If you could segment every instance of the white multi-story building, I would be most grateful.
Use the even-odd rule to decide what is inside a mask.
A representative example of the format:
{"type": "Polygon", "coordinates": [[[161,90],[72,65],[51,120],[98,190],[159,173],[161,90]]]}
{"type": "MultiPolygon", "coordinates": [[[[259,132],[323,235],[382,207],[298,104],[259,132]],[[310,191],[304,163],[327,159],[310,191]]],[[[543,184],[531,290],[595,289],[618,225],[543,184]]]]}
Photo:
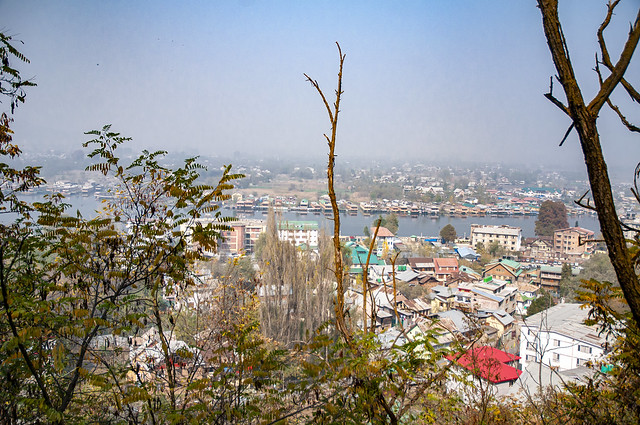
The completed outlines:
{"type": "Polygon", "coordinates": [[[516,303],[517,287],[510,285],[505,281],[496,280],[489,277],[482,281],[460,284],[456,293],[456,301],[458,308],[464,311],[474,312],[480,310],[502,310],[510,314],[514,314],[516,310],[516,303]]]}
{"type": "Polygon", "coordinates": [[[519,251],[521,248],[521,228],[506,225],[496,226],[471,224],[471,244],[474,248],[478,243],[482,243],[487,248],[492,242],[496,241],[504,248],[511,251],[519,251]]]}
{"type": "Polygon", "coordinates": [[[292,242],[295,246],[305,245],[310,248],[317,248],[318,244],[319,230],[318,223],[314,221],[281,221],[278,225],[278,236],[280,240],[292,242]]]}
{"type": "Polygon", "coordinates": [[[562,303],[527,318],[521,328],[520,353],[522,369],[526,368],[529,363],[534,362],[541,363],[561,371],[572,369],[584,365],[589,361],[596,361],[606,353],[607,339],[598,335],[598,328],[583,324],[588,314],[588,309],[580,309],[580,304],[572,304],[562,303]]]}

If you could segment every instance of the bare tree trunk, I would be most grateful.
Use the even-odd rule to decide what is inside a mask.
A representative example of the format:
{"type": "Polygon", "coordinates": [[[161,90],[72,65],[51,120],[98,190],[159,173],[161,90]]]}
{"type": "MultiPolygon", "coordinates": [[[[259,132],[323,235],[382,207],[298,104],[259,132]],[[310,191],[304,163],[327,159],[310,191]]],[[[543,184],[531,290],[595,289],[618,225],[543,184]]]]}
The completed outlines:
{"type": "MultiPolygon", "coordinates": [[[[571,63],[567,46],[559,19],[557,0],[538,0],[538,5],[541,10],[545,35],[558,73],[558,78],[564,90],[567,100],[567,106],[553,96],[552,83],[549,92],[545,96],[572,119],[572,127],[577,131],[585,160],[592,194],[597,212],[602,233],[608,249],[610,259],[625,297],[631,309],[635,321],[640,324],[640,287],[633,263],[616,211],[606,164],[603,155],[596,123],[600,110],[605,103],[610,103],[609,97],[624,75],[640,37],[640,9],[630,32],[617,64],[608,66],[612,74],[606,79],[600,78],[601,86],[599,91],[592,101],[587,105],[584,100],[571,63]]],[[[617,2],[608,4],[609,12],[599,31],[599,37],[610,19],[617,2]]],[[[601,46],[605,57],[606,49],[602,41],[601,46]]]]}
{"type": "Polygon", "coordinates": [[[331,124],[331,137],[324,135],[329,147],[329,157],[327,170],[329,195],[333,211],[334,229],[333,241],[334,247],[334,263],[335,267],[334,272],[337,284],[335,304],[336,327],[346,340],[351,340],[351,335],[346,325],[345,319],[344,296],[344,274],[342,256],[342,251],[339,238],[340,234],[340,216],[334,186],[335,147],[336,143],[339,110],[342,91],[342,74],[345,55],[343,55],[339,44],[336,43],[339,53],[339,67],[337,87],[335,92],[336,98],[332,109],[327,100],[318,83],[306,74],[304,74],[307,79],[319,93],[327,110],[331,124]]]}

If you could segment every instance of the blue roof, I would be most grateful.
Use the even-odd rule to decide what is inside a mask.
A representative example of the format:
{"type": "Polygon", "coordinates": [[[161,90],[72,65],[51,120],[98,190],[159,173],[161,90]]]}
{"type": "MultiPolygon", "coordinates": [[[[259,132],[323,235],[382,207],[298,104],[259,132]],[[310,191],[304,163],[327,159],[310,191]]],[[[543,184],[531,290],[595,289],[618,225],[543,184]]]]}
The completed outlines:
{"type": "Polygon", "coordinates": [[[493,294],[479,290],[473,287],[472,292],[484,296],[495,301],[500,302],[504,300],[504,297],[497,296],[493,294]]]}
{"type": "Polygon", "coordinates": [[[462,257],[466,257],[471,256],[478,257],[479,255],[475,250],[469,247],[463,247],[456,247],[455,249],[459,256],[462,257]]]}

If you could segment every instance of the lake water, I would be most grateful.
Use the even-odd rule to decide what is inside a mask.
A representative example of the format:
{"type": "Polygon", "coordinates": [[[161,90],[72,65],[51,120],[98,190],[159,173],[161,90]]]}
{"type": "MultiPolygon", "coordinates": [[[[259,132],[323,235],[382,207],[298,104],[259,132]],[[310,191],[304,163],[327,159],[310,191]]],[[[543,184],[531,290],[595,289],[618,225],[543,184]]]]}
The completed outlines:
{"type": "MultiPolygon", "coordinates": [[[[522,228],[522,237],[534,237],[535,222],[538,217],[532,216],[475,217],[420,216],[418,217],[398,217],[399,223],[398,236],[438,236],[441,230],[445,225],[450,224],[455,228],[458,236],[469,236],[471,224],[490,225],[508,225],[522,228]]],[[[341,234],[346,235],[358,236],[363,235],[365,226],[371,227],[373,222],[378,216],[374,215],[369,216],[340,214],[341,234]]],[[[287,220],[315,221],[331,234],[333,230],[333,222],[322,215],[308,214],[302,214],[294,212],[281,213],[282,219],[287,220]]],[[[574,226],[577,220],[579,226],[593,231],[598,234],[599,230],[599,223],[595,216],[585,214],[581,216],[569,217],[569,225],[574,226]]],[[[224,210],[224,215],[237,216],[243,218],[266,219],[266,215],[260,212],[236,214],[234,210],[224,210]]]]}
{"type": "MultiPolygon", "coordinates": [[[[425,237],[438,236],[440,231],[445,225],[450,224],[454,226],[458,236],[469,236],[471,224],[492,225],[508,225],[522,228],[522,237],[534,237],[535,222],[537,217],[531,216],[473,217],[424,216],[417,217],[399,217],[399,225],[398,236],[421,236],[425,237]]],[[[378,215],[365,216],[359,213],[358,215],[341,214],[341,235],[361,236],[365,226],[371,227],[378,215]]],[[[86,217],[91,217],[95,215],[95,210],[99,208],[100,202],[92,196],[70,196],[65,198],[65,202],[71,204],[70,214],[75,214],[76,208],[86,217]]],[[[285,212],[280,214],[283,220],[298,221],[315,221],[331,235],[333,231],[333,221],[320,214],[301,214],[297,212],[285,212]]],[[[568,220],[570,226],[574,226],[577,220],[579,226],[599,233],[599,225],[597,217],[587,214],[579,216],[570,216],[568,220]]],[[[246,213],[224,208],[222,212],[224,216],[236,216],[240,218],[259,219],[266,219],[267,215],[258,211],[246,213]]],[[[27,200],[36,200],[35,196],[27,200]]]]}

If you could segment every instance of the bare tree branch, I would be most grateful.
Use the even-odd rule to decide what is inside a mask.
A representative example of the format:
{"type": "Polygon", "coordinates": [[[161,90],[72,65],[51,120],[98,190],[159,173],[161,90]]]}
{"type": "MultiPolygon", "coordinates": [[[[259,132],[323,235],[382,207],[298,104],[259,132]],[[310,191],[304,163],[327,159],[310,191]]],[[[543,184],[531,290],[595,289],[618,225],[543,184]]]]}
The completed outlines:
{"type": "Polygon", "coordinates": [[[559,100],[553,95],[553,77],[550,77],[550,79],[549,92],[544,95],[544,96],[560,109],[566,114],[570,116],[572,116],[571,115],[567,107],[559,100]]]}
{"type": "Polygon", "coordinates": [[[575,126],[575,124],[573,121],[572,123],[565,133],[559,145],[560,146],[562,146],[575,126]]]}
{"type": "Polygon", "coordinates": [[[640,134],[640,127],[636,126],[628,121],[624,115],[621,112],[618,106],[613,104],[610,100],[611,99],[607,99],[607,103],[610,108],[617,114],[623,124],[627,127],[629,131],[635,132],[639,132],[640,134]]]}
{"type": "MultiPolygon", "coordinates": [[[[609,24],[613,14],[613,12],[620,0],[617,0],[608,4],[608,10],[607,15],[598,30],[597,33],[598,42],[602,56],[602,64],[610,70],[608,71],[612,71],[614,67],[611,61],[604,38],[604,31],[609,24]]],[[[634,88],[624,77],[620,81],[633,101],[640,103],[640,93],[634,89],[634,88]]]]}
{"type": "Polygon", "coordinates": [[[589,190],[587,190],[578,200],[574,201],[574,203],[583,208],[597,212],[596,208],[590,205],[590,199],[587,199],[586,204],[583,201],[586,196],[589,192],[589,190]]]}
{"type": "MultiPolygon", "coordinates": [[[[587,107],[594,117],[604,104],[623,77],[633,55],[635,49],[640,39],[640,11],[639,9],[635,22],[631,28],[628,38],[621,53],[618,61],[614,67],[610,68],[611,74],[603,83],[598,93],[587,107]]],[[[602,31],[606,28],[614,7],[618,2],[609,5],[607,17],[601,26],[602,31]]],[[[603,40],[601,47],[605,44],[603,40]]],[[[603,37],[600,33],[599,37],[603,37]]]]}
{"type": "MultiPolygon", "coordinates": [[[[635,132],[640,132],[640,128],[634,125],[630,122],[627,119],[622,113],[617,105],[614,105],[610,99],[611,98],[607,98],[606,101],[607,105],[616,113],[621,121],[630,131],[635,132]]],[[[604,62],[598,61],[598,57],[596,53],[596,64],[594,69],[598,77],[599,82],[602,87],[603,84],[603,79],[599,64],[604,62]]],[[[603,53],[603,57],[607,53],[603,53]]]]}
{"type": "MultiPolygon", "coordinates": [[[[594,206],[583,202],[584,196],[576,203],[597,212],[601,230],[607,245],[610,259],[623,292],[636,322],[640,324],[640,283],[617,214],[606,163],[602,150],[596,121],[600,110],[624,75],[640,38],[640,8],[618,61],[611,69],[611,75],[604,80],[598,93],[592,101],[586,106],[570,60],[559,17],[557,0],[538,0],[538,6],[541,11],[544,33],[567,100],[567,106],[578,134],[588,174],[594,206]]],[[[609,10],[601,28],[606,28],[612,9],[616,3],[610,3],[609,10]]]]}

